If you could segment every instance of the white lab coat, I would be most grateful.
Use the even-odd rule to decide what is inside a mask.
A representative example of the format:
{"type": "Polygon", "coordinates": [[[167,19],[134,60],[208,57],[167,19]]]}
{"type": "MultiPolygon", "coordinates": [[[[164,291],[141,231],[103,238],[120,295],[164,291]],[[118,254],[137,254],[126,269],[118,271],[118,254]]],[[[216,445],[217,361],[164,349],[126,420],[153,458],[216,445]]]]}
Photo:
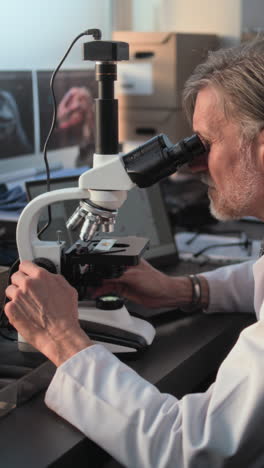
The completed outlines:
{"type": "MultiPolygon", "coordinates": [[[[46,403],[50,408],[77,427],[85,434],[108,452],[124,466],[134,468],[162,468],[166,467],[203,468],[233,467],[238,468],[264,468],[264,256],[254,265],[255,289],[255,306],[258,322],[242,331],[237,342],[219,369],[215,383],[204,393],[186,395],[180,401],[168,394],[160,393],[157,388],[143,379],[109,352],[101,345],[94,345],[80,352],[58,368],[46,395],[46,403]]],[[[253,304],[254,285],[251,262],[234,267],[229,266],[206,274],[210,287],[210,305],[208,312],[214,312],[218,301],[218,311],[254,311],[253,304]]]]}

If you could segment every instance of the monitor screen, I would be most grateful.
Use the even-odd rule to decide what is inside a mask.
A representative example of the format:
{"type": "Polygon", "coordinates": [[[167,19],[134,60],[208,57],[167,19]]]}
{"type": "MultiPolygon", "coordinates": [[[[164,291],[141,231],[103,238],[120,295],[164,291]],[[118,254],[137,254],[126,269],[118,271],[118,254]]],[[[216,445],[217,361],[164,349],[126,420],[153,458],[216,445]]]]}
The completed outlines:
{"type": "MultiPolygon", "coordinates": [[[[110,237],[119,236],[126,236],[133,235],[141,237],[145,237],[149,239],[149,248],[143,256],[155,265],[165,265],[171,263],[175,263],[178,257],[174,237],[172,233],[164,202],[161,193],[160,186],[157,184],[147,189],[140,189],[136,187],[128,192],[128,197],[126,201],[119,210],[114,232],[110,237]]],[[[51,225],[43,234],[43,239],[48,240],[56,240],[56,230],[62,231],[62,239],[66,241],[66,245],[69,246],[79,238],[79,231],[67,231],[65,224],[66,222],[76,208],[78,201],[71,200],[63,202],[52,204],[52,221],[51,225]]],[[[26,188],[29,201],[46,191],[46,180],[26,181],[26,188]]],[[[63,188],[76,187],[78,184],[78,176],[56,179],[52,179],[51,184],[51,190],[55,190],[63,188]]],[[[47,220],[47,212],[44,212],[40,220],[40,229],[47,220]]],[[[101,238],[109,237],[109,234],[100,234],[101,238]]]]}
{"type": "Polygon", "coordinates": [[[4,159],[35,153],[34,142],[34,127],[33,104],[32,81],[32,73],[29,71],[0,71],[0,159],[4,159]]]}
{"type": "MultiPolygon", "coordinates": [[[[81,70],[67,70],[59,71],[56,76],[54,82],[54,90],[57,106],[57,119],[54,131],[49,143],[49,149],[58,149],[71,146],[78,146],[82,148],[90,147],[93,154],[94,142],[94,100],[97,96],[97,83],[95,79],[95,73],[94,69],[81,70]]],[[[37,76],[39,105],[40,123],[40,146],[42,151],[52,122],[53,107],[50,89],[50,82],[52,71],[38,71],[37,76]]]]}

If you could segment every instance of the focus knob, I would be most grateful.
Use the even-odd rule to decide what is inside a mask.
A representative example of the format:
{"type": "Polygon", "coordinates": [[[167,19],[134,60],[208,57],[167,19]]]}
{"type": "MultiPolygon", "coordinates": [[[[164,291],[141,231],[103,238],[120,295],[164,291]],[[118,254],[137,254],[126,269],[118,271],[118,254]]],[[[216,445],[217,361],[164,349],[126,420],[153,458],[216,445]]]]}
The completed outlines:
{"type": "Polygon", "coordinates": [[[113,294],[109,294],[107,295],[103,295],[96,298],[96,308],[106,310],[116,310],[121,308],[124,304],[124,299],[120,297],[113,294]]]}
{"type": "Polygon", "coordinates": [[[57,270],[55,264],[50,260],[46,258],[42,257],[37,257],[39,258],[34,259],[33,263],[34,263],[39,266],[45,269],[51,273],[57,273],[57,270]]]}

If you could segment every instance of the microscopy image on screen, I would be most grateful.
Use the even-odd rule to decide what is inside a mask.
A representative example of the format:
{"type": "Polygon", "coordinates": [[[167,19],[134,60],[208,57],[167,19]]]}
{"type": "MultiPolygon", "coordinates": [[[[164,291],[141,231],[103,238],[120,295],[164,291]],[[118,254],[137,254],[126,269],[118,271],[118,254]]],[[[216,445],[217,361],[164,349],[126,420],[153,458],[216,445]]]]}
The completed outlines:
{"type": "MultiPolygon", "coordinates": [[[[54,88],[57,105],[57,118],[56,125],[47,149],[57,149],[77,145],[80,149],[80,157],[86,158],[85,164],[89,163],[87,159],[94,149],[94,100],[97,96],[97,83],[95,80],[95,73],[93,69],[87,70],[66,70],[58,72],[54,84],[54,88]]],[[[41,149],[43,147],[51,125],[53,112],[52,99],[50,91],[50,80],[52,73],[51,71],[38,71],[37,74],[39,101],[40,117],[40,131],[41,149]]]]}
{"type": "Polygon", "coordinates": [[[34,132],[33,109],[32,76],[31,71],[0,71],[0,159],[14,157],[27,154],[31,154],[35,152],[34,145],[34,132]]]}

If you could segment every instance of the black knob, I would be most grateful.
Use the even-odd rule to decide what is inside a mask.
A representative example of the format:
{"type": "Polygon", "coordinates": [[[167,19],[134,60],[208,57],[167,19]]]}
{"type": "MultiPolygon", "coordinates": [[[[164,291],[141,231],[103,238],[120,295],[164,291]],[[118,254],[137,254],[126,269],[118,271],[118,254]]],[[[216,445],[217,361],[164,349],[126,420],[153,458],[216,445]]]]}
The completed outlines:
{"type": "Polygon", "coordinates": [[[57,273],[57,270],[55,264],[50,260],[46,258],[42,257],[39,257],[35,259],[34,258],[33,263],[34,263],[39,266],[45,269],[51,273],[57,273]]]}
{"type": "Polygon", "coordinates": [[[124,304],[124,299],[120,297],[113,294],[110,294],[106,295],[100,296],[96,298],[96,308],[106,310],[115,310],[121,308],[124,304]]]}

